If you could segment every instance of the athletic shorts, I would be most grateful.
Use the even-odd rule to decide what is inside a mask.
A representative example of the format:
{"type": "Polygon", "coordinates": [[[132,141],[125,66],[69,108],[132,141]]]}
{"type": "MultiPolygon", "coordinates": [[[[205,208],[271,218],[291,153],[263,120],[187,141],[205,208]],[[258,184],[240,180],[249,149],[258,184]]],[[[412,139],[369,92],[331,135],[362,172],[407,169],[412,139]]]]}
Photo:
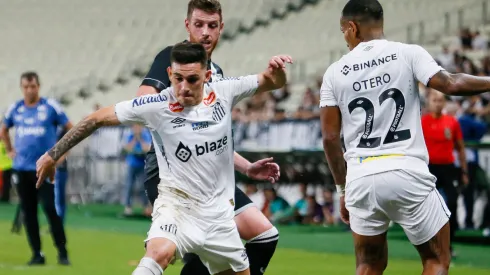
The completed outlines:
{"type": "Polygon", "coordinates": [[[177,248],[176,253],[176,258],[181,259],[188,253],[192,253],[198,255],[203,263],[208,269],[210,274],[214,274],[231,269],[236,272],[245,271],[249,266],[248,257],[238,232],[237,227],[233,219],[226,221],[217,221],[199,218],[198,210],[188,206],[194,203],[185,197],[171,192],[164,194],[160,194],[160,198],[156,202],[156,208],[153,212],[153,219],[146,241],[155,238],[165,238],[174,242],[177,248]]]}
{"type": "Polygon", "coordinates": [[[426,242],[436,235],[439,231],[448,221],[451,214],[441,196],[435,187],[436,178],[432,174],[403,170],[394,170],[366,176],[347,183],[345,193],[346,208],[349,212],[351,229],[357,234],[365,236],[374,236],[387,232],[390,220],[401,225],[412,245],[420,245],[426,242]]]}
{"type": "MultiPolygon", "coordinates": [[[[248,208],[254,206],[253,202],[250,199],[242,190],[235,186],[235,216],[239,214],[248,208]]],[[[154,205],[155,200],[158,196],[158,184],[160,183],[160,179],[158,175],[150,177],[149,178],[147,172],[145,176],[146,177],[144,185],[145,185],[145,191],[152,205],[154,205]]]]}

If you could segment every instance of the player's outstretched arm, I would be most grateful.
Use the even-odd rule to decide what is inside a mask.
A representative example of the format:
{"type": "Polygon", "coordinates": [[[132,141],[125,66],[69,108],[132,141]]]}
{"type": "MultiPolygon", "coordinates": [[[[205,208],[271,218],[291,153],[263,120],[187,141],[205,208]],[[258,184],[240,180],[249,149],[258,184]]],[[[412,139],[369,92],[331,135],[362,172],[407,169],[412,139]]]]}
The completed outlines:
{"type": "Polygon", "coordinates": [[[58,160],[73,147],[89,136],[99,128],[103,126],[110,126],[119,125],[120,123],[116,115],[114,106],[110,106],[101,109],[93,113],[77,124],[72,128],[46,153],[37,161],[36,166],[38,179],[37,186],[38,188],[48,176],[53,181],[54,173],[54,169],[58,160]]]}
{"type": "Polygon", "coordinates": [[[440,71],[431,78],[428,83],[428,87],[435,89],[445,94],[453,96],[455,95],[460,96],[468,96],[480,94],[485,92],[490,91],[490,77],[486,77],[474,76],[462,73],[452,74],[446,71],[440,71]]]}
{"type": "Polygon", "coordinates": [[[246,159],[242,156],[236,152],[234,152],[234,164],[235,170],[243,174],[252,179],[259,180],[267,180],[272,183],[274,183],[279,180],[280,174],[280,168],[278,164],[273,162],[273,158],[262,159],[253,163],[251,163],[246,159]]]}
{"type": "Polygon", "coordinates": [[[285,55],[279,55],[271,58],[269,61],[268,67],[266,71],[258,75],[258,88],[256,92],[258,93],[275,90],[280,88],[284,86],[287,81],[286,66],[287,63],[292,64],[293,62],[292,57],[285,55]]]}

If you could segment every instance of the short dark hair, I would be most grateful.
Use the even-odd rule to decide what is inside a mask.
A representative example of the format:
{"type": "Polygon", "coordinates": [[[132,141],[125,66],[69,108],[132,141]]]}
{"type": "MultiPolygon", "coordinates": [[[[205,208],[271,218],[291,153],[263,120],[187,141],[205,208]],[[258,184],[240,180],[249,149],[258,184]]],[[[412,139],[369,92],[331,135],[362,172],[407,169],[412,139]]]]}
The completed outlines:
{"type": "Polygon", "coordinates": [[[24,80],[22,79],[27,79],[25,80],[30,81],[35,80],[38,85],[40,85],[39,75],[36,72],[32,71],[28,71],[21,74],[20,81],[24,80]]]}
{"type": "Polygon", "coordinates": [[[186,64],[196,63],[200,63],[203,67],[207,67],[208,60],[206,51],[203,45],[199,43],[186,42],[182,42],[177,44],[172,48],[171,55],[170,59],[171,63],[186,64]]]}
{"type": "Polygon", "coordinates": [[[374,22],[378,22],[383,21],[383,9],[379,1],[375,0],[349,0],[342,10],[342,17],[349,18],[356,21],[363,22],[367,22],[371,21],[374,22]]]}
{"type": "Polygon", "coordinates": [[[188,3],[187,16],[190,20],[190,18],[194,10],[198,9],[203,11],[207,13],[218,13],[220,17],[220,21],[222,21],[222,8],[220,2],[217,0],[190,0],[188,3]]]}

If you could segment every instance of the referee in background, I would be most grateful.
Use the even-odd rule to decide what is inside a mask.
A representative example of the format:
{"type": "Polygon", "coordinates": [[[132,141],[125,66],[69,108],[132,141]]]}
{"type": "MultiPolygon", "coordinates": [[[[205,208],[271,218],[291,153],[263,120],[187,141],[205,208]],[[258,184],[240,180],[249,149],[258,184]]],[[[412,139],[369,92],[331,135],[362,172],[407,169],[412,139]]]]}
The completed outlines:
{"type": "Polygon", "coordinates": [[[20,204],[24,217],[24,222],[28,239],[33,255],[27,265],[45,265],[45,258],[41,250],[41,246],[38,217],[37,215],[38,199],[43,200],[43,208],[49,222],[51,233],[58,251],[58,263],[65,266],[70,264],[66,247],[66,238],[62,220],[57,214],[55,206],[54,184],[43,184],[40,189],[36,189],[37,178],[36,173],[36,161],[57,142],[57,127],[62,126],[69,130],[72,125],[58,103],[51,99],[47,99],[39,96],[40,81],[36,72],[26,72],[21,75],[20,82],[24,98],[12,104],[6,112],[1,132],[7,152],[14,157],[13,170],[14,168],[13,181],[17,188],[20,199],[20,204]],[[15,127],[15,143],[13,147],[8,132],[11,127],[15,127]]]}
{"type": "Polygon", "coordinates": [[[457,226],[457,208],[458,190],[456,186],[461,181],[465,186],[469,183],[468,176],[468,170],[462,133],[460,125],[456,118],[442,113],[446,100],[445,96],[438,91],[432,90],[429,96],[429,113],[422,117],[422,126],[426,145],[428,150],[429,158],[429,169],[432,174],[437,177],[436,187],[444,198],[451,213],[450,222],[450,230],[451,252],[453,258],[455,256],[452,244],[457,226]],[[454,149],[456,150],[461,169],[456,168],[455,164],[454,149]]]}

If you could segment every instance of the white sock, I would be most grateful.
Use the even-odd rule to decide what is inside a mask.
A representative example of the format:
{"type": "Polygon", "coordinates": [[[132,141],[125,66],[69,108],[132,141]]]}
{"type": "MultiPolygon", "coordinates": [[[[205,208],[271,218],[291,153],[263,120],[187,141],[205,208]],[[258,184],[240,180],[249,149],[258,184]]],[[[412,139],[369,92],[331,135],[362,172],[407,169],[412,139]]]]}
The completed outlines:
{"type": "Polygon", "coordinates": [[[148,257],[144,257],[133,272],[132,275],[161,275],[163,274],[163,270],[158,263],[153,260],[153,259],[148,257]]]}

